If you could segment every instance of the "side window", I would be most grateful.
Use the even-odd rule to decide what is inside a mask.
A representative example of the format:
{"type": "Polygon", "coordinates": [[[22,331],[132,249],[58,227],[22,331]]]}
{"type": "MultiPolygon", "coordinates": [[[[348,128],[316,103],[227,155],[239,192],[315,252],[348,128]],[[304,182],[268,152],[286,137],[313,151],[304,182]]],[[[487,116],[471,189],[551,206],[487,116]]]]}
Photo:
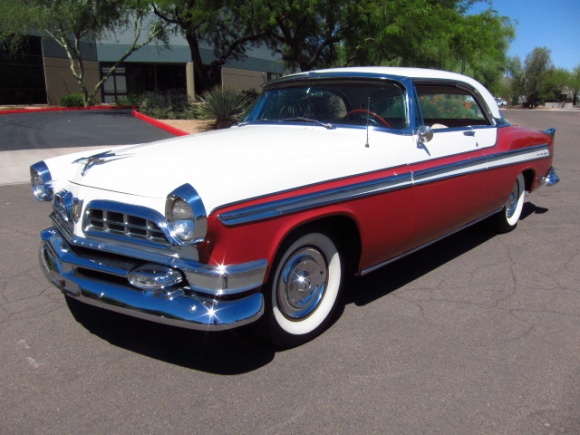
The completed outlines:
{"type": "Polygon", "coordinates": [[[417,86],[418,97],[424,123],[429,126],[435,129],[443,128],[464,127],[478,125],[490,125],[476,99],[469,93],[466,90],[450,86],[430,86],[417,86]]]}
{"type": "Polygon", "coordinates": [[[376,113],[386,120],[392,128],[403,128],[407,126],[406,109],[404,98],[402,94],[400,95],[389,96],[372,102],[370,109],[372,112],[376,113]]]}

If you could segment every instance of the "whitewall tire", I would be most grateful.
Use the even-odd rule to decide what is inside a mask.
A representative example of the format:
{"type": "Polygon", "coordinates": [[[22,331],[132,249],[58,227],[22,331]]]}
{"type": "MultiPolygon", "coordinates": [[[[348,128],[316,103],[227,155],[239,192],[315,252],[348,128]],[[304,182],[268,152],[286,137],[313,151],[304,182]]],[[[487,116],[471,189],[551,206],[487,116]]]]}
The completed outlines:
{"type": "Polygon", "coordinates": [[[329,236],[321,232],[313,232],[300,235],[286,243],[282,248],[267,289],[266,300],[267,304],[264,319],[267,324],[261,326],[271,342],[279,347],[292,347],[303,343],[320,334],[328,325],[332,319],[337,307],[344,277],[344,264],[336,244],[329,236]]]}
{"type": "Polygon", "coordinates": [[[500,233],[505,233],[513,230],[516,226],[521,216],[525,199],[525,182],[523,174],[519,174],[514,183],[514,185],[505,205],[500,212],[497,213],[493,218],[493,222],[494,230],[500,233]]]}

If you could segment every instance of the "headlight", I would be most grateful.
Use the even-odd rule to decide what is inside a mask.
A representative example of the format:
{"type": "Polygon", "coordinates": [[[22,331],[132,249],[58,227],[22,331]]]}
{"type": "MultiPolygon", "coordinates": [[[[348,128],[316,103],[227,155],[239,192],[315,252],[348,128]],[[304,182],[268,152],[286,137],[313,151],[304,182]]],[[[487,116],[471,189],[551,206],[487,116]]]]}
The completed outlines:
{"type": "Polygon", "coordinates": [[[207,231],[207,217],[204,205],[195,189],[187,183],[175,190],[167,197],[166,204],[166,218],[169,230],[175,242],[181,245],[197,243],[203,240],[207,231]]]}
{"type": "Polygon", "coordinates": [[[46,164],[42,161],[37,163],[36,163],[30,167],[31,182],[33,194],[38,201],[51,201],[53,197],[52,178],[49,170],[46,164]]]}

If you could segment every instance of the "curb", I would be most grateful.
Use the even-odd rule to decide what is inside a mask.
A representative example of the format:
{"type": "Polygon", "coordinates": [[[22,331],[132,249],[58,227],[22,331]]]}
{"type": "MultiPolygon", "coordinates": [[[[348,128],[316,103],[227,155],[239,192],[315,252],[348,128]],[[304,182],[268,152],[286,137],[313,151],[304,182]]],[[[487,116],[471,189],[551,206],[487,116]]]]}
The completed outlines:
{"type": "Polygon", "coordinates": [[[190,133],[184,131],[171,126],[156,119],[150,117],[141,113],[134,109],[132,112],[133,116],[167,132],[176,136],[184,136],[190,134],[190,133]]]}

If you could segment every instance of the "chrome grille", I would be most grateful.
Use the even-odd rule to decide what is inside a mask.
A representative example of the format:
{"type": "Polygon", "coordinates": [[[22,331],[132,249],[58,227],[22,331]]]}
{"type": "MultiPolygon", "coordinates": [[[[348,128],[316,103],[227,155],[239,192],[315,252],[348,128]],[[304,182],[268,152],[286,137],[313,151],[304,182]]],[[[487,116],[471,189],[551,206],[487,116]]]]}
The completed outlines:
{"type": "Polygon", "coordinates": [[[132,239],[143,240],[168,245],[169,243],[164,233],[157,224],[152,221],[145,218],[124,213],[102,209],[97,209],[93,208],[86,211],[85,232],[105,233],[113,236],[126,237],[132,239]]]}

